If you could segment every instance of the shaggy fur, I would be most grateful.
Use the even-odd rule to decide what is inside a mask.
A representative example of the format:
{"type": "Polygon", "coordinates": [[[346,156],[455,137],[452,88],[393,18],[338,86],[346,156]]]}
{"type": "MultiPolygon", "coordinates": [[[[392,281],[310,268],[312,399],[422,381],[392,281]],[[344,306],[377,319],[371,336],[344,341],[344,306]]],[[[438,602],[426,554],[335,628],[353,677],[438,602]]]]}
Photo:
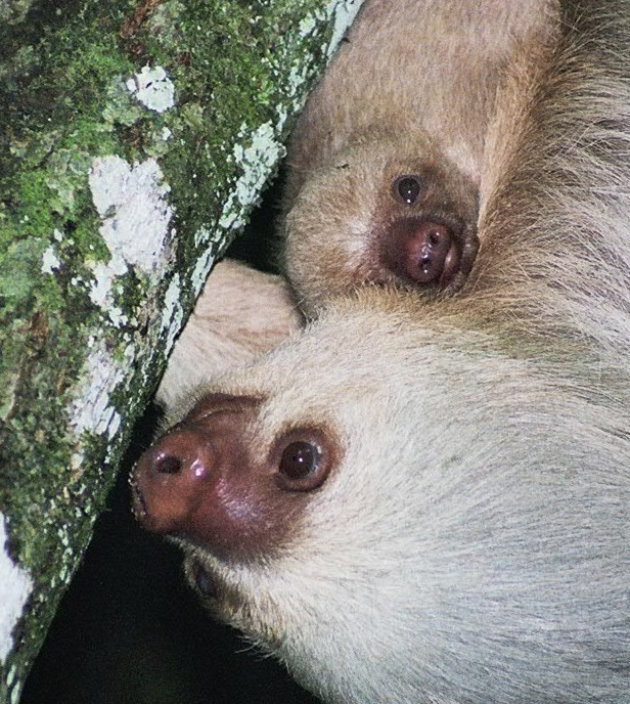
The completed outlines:
{"type": "MultiPolygon", "coordinates": [[[[560,33],[553,48],[522,57],[502,87],[489,131],[481,175],[480,252],[461,295],[441,301],[424,301],[412,292],[367,286],[354,295],[331,299],[319,318],[272,353],[241,370],[229,372],[200,392],[247,399],[247,411],[233,407],[223,419],[222,438],[275,486],[274,448],[279,438],[318,431],[324,455],[335,460],[326,481],[310,492],[281,492],[272,510],[300,501],[279,538],[241,556],[238,545],[217,544],[213,534],[188,542],[184,525],[179,538],[187,553],[187,573],[215,612],[283,661],[304,686],[334,704],[626,704],[630,703],[630,87],[630,14],[623,0],[563,2],[560,33]]],[[[188,399],[171,412],[171,421],[202,428],[206,418],[186,415],[192,404],[188,399]]],[[[137,496],[154,471],[144,463],[133,477],[137,496]]],[[[145,500],[139,513],[157,511],[145,500]]]]}
{"type": "MultiPolygon", "coordinates": [[[[559,31],[557,0],[484,0],[480,2],[431,0],[367,1],[324,77],[310,99],[293,133],[288,152],[288,181],[283,205],[285,213],[281,223],[284,269],[297,292],[300,305],[310,316],[330,297],[368,282],[402,285],[417,284],[394,270],[383,251],[391,240],[393,223],[408,217],[464,225],[464,232],[454,234],[462,251],[463,270],[451,280],[416,286],[429,294],[451,294],[463,285],[476,249],[474,234],[478,223],[478,196],[488,192],[488,151],[497,105],[497,92],[526,57],[537,57],[557,42],[559,31]],[[395,198],[396,177],[416,174],[425,191],[412,206],[401,205],[395,198]]],[[[513,109],[520,111],[519,95],[512,95],[513,109]]]]}

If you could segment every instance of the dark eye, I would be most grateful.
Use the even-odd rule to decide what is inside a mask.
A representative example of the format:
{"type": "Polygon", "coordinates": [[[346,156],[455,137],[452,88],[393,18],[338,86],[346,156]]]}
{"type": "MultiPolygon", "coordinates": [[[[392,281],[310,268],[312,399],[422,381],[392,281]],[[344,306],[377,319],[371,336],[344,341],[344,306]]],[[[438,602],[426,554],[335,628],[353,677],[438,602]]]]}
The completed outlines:
{"type": "Polygon", "coordinates": [[[284,450],[280,459],[279,468],[280,472],[287,478],[291,480],[298,480],[303,479],[316,472],[321,458],[321,451],[314,443],[303,441],[296,441],[289,444],[284,450]]]}
{"type": "Polygon", "coordinates": [[[282,489],[293,491],[308,491],[316,488],[324,482],[330,470],[334,454],[332,450],[330,440],[318,429],[296,429],[288,432],[279,439],[273,454],[276,471],[277,482],[282,489]]]}
{"type": "Polygon", "coordinates": [[[409,205],[413,204],[417,199],[421,190],[421,184],[418,177],[406,175],[398,178],[394,183],[394,192],[396,197],[409,205]]]}

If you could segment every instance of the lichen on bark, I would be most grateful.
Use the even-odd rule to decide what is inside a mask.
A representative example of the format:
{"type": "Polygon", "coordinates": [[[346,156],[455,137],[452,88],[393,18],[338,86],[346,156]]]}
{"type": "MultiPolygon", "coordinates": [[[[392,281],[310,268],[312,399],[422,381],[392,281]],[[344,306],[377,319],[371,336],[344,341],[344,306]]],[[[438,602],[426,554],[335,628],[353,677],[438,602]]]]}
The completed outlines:
{"type": "Polygon", "coordinates": [[[170,348],[212,264],[244,222],[283,153],[283,138],[337,38],[361,4],[358,0],[270,0],[249,1],[71,0],[64,3],[0,3],[0,16],[9,19],[0,36],[0,80],[3,108],[0,118],[0,532],[0,576],[7,573],[20,588],[6,597],[12,606],[0,604],[0,701],[17,701],[28,668],[41,643],[55,607],[82,554],[133,425],[152,392],[170,348]]]}

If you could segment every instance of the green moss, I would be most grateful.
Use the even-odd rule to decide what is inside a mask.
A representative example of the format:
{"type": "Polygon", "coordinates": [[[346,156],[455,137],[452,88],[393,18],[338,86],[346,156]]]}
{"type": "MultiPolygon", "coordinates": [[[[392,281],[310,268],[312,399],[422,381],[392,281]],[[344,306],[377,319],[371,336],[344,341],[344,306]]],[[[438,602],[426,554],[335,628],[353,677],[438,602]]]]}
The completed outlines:
{"type": "Polygon", "coordinates": [[[42,256],[44,242],[31,238],[27,238],[5,242],[5,246],[0,246],[0,298],[16,312],[29,310],[35,284],[35,280],[33,276],[33,270],[37,268],[42,256]]]}
{"type": "Polygon", "coordinates": [[[307,40],[301,38],[300,29],[306,16],[306,3],[295,0],[276,2],[226,3],[216,0],[212,2],[190,2],[174,26],[167,10],[147,23],[146,33],[141,35],[150,53],[169,70],[179,90],[178,98],[179,110],[166,117],[167,123],[182,147],[165,155],[163,167],[173,189],[174,199],[178,204],[178,225],[188,230],[216,225],[233,181],[238,174],[232,169],[225,171],[231,157],[225,153],[226,144],[234,144],[242,126],[254,127],[266,122],[277,123],[279,106],[286,105],[286,96],[294,91],[287,67],[301,65],[309,82],[314,80],[316,67],[322,58],[316,55],[310,65],[304,66],[307,40]],[[162,32],[150,31],[160,25],[162,32]]]}
{"type": "Polygon", "coordinates": [[[23,21],[32,3],[32,0],[0,0],[0,22],[18,23],[23,21]]]}

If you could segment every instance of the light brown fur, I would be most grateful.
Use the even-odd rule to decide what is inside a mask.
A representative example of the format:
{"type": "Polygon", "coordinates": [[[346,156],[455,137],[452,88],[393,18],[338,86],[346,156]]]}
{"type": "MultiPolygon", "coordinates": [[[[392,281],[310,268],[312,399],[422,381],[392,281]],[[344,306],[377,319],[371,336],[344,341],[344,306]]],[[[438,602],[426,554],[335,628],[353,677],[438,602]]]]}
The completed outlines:
{"type": "MultiPolygon", "coordinates": [[[[539,54],[552,47],[559,31],[557,0],[528,0],[516,3],[500,0],[440,2],[436,0],[370,1],[364,5],[347,38],[308,103],[293,132],[288,155],[288,177],[281,230],[285,271],[297,292],[300,304],[310,316],[332,296],[366,283],[409,285],[449,294],[462,287],[475,257],[479,200],[488,190],[489,167],[487,145],[496,141],[497,92],[524,57],[539,54]],[[465,231],[453,231],[463,270],[442,280],[416,280],[408,267],[393,266],[383,252],[391,236],[392,222],[407,218],[463,222],[465,231]],[[421,183],[434,186],[434,193],[419,198],[412,208],[401,206],[392,195],[392,185],[397,175],[421,174],[421,183]]],[[[403,243],[399,258],[406,261],[403,243]]]]}

